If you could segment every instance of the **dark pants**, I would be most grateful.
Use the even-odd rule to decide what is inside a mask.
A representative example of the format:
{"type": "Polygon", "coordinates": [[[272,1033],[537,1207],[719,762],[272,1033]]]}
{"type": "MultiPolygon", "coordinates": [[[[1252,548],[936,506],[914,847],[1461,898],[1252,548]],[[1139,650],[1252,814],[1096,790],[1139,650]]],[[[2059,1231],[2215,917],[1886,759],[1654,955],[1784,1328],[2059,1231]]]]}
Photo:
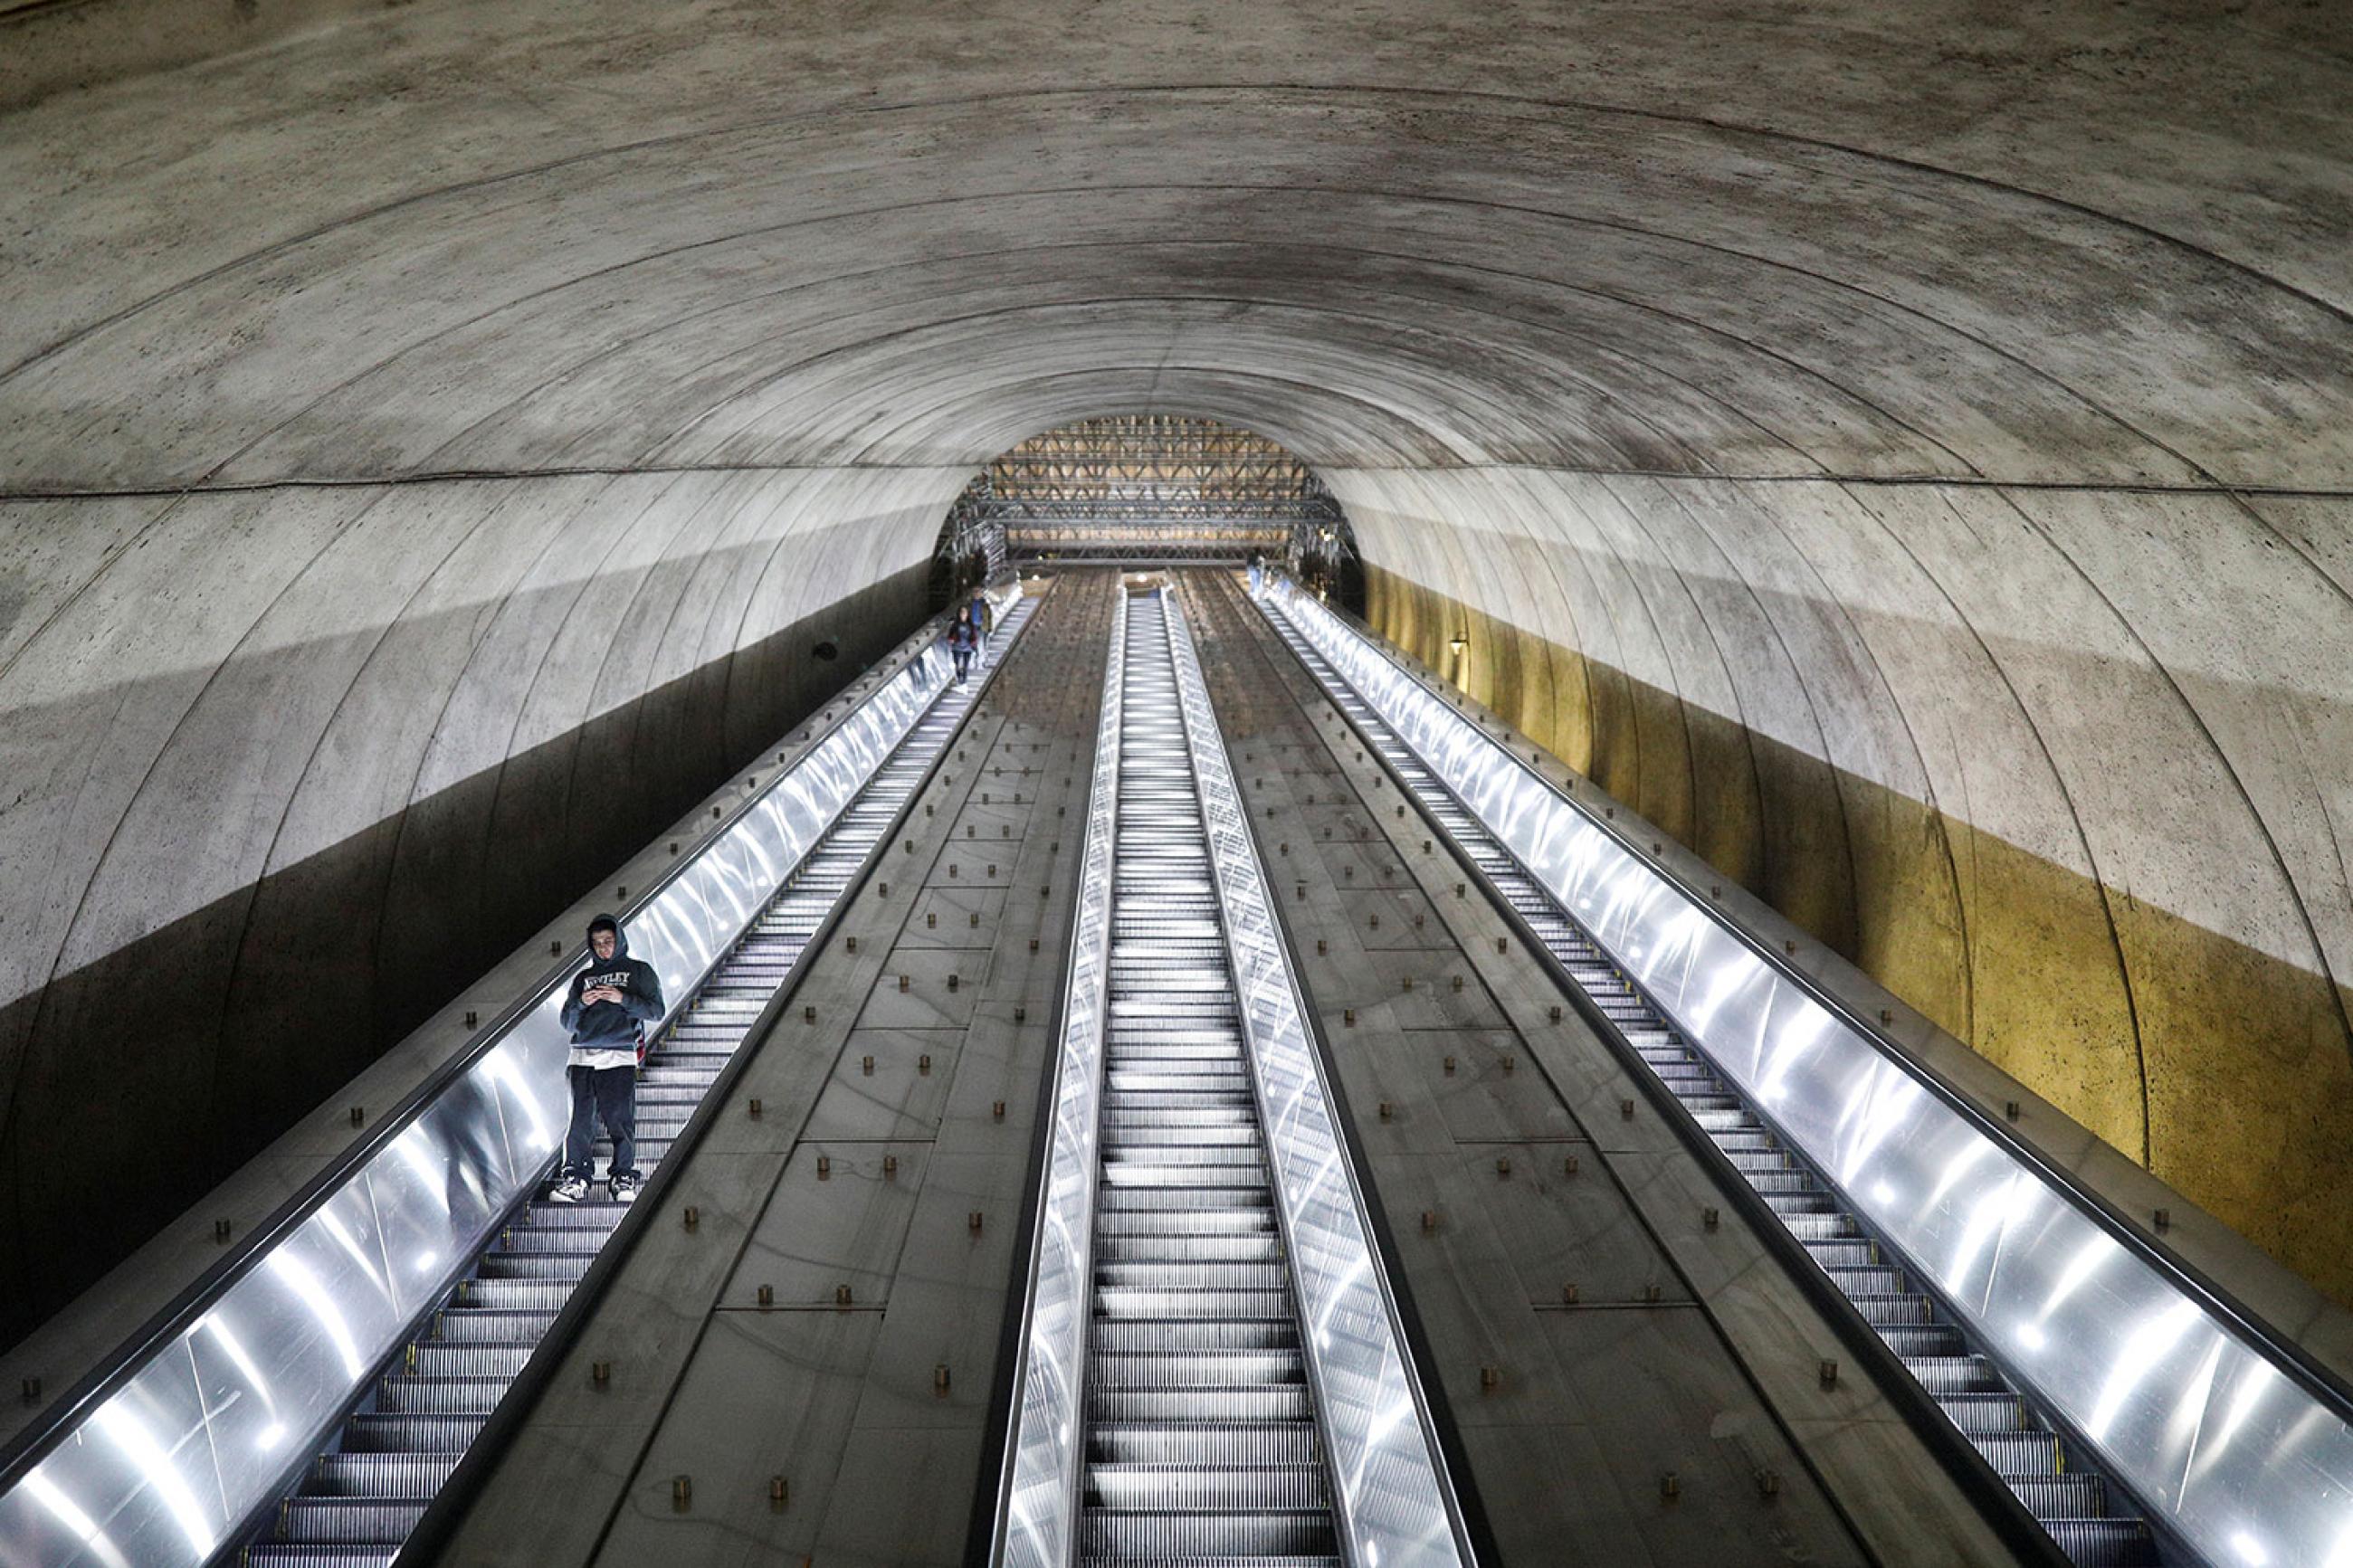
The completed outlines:
{"type": "Polygon", "coordinates": [[[600,1118],[615,1146],[607,1175],[639,1176],[634,1160],[635,1096],[636,1068],[628,1067],[599,1069],[572,1065],[566,1068],[571,1096],[571,1120],[565,1141],[564,1175],[590,1180],[595,1175],[591,1151],[596,1121],[600,1118]]]}
{"type": "Polygon", "coordinates": [[[966,648],[957,648],[953,651],[956,678],[960,683],[965,679],[966,673],[973,657],[973,650],[966,648]]]}

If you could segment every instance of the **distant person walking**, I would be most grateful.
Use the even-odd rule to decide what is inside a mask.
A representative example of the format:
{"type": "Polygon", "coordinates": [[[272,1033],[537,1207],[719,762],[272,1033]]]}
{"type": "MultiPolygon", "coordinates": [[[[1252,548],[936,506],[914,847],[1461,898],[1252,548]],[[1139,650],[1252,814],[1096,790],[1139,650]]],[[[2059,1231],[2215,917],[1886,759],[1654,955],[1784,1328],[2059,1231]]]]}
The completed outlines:
{"type": "Polygon", "coordinates": [[[559,1180],[548,1195],[554,1203],[577,1203],[586,1196],[594,1173],[592,1145],[599,1119],[614,1144],[607,1182],[613,1202],[633,1202],[643,1179],[635,1163],[635,1079],[645,1053],[645,1024],[660,1019],[665,1010],[659,977],[649,963],[628,957],[626,938],[613,915],[599,913],[588,925],[589,964],[574,981],[561,1012],[561,1022],[572,1033],[567,1071],[572,1110],[559,1180]]]}
{"type": "Polygon", "coordinates": [[[949,629],[946,640],[954,660],[956,682],[960,685],[965,683],[971,660],[979,645],[979,634],[974,625],[970,607],[959,611],[957,619],[949,629]]]}
{"type": "Polygon", "coordinates": [[[987,637],[992,630],[992,606],[986,594],[976,587],[968,610],[975,628],[976,648],[985,648],[987,637]]]}
{"type": "Polygon", "coordinates": [[[1248,563],[1249,591],[1252,597],[1259,597],[1263,591],[1265,569],[1262,552],[1254,550],[1250,556],[1248,563]]]}

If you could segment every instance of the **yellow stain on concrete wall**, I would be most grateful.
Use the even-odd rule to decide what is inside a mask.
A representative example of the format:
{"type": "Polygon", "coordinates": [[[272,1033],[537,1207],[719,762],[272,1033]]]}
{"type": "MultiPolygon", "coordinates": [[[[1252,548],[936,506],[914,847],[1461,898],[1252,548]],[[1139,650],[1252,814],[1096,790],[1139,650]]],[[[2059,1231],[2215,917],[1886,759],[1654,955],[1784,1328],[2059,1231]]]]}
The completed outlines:
{"type": "Polygon", "coordinates": [[[2343,1302],[2353,1302],[2353,1218],[2341,1195],[2353,1178],[2353,1066],[2339,999],[2327,979],[2200,927],[1914,800],[1398,575],[1367,566],[1367,617],[1373,626],[2077,1121],[2343,1302]]]}

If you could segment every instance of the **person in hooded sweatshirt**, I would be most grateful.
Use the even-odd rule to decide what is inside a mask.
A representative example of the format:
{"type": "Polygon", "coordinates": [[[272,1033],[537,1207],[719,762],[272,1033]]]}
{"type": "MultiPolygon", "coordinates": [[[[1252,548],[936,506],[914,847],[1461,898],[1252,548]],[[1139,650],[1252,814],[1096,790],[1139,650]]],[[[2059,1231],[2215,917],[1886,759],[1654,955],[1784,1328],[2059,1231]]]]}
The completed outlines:
{"type": "Polygon", "coordinates": [[[554,1202],[576,1203],[586,1196],[594,1173],[592,1146],[598,1119],[614,1142],[607,1183],[613,1201],[632,1202],[642,1181],[635,1163],[635,1079],[643,1056],[645,1024],[660,1019],[665,1010],[659,977],[651,965],[628,956],[627,940],[614,916],[599,913],[588,925],[589,963],[573,981],[560,1019],[572,1033],[567,1071],[571,1100],[571,1115],[559,1180],[548,1195],[554,1202]]]}

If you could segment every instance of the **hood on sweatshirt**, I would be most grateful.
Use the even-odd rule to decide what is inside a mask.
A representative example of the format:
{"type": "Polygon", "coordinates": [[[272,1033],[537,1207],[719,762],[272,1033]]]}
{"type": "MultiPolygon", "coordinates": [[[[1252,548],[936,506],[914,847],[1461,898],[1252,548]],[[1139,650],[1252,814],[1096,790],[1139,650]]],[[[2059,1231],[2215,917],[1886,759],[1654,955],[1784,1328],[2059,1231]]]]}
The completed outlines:
{"type": "Polygon", "coordinates": [[[597,913],[589,922],[586,931],[586,938],[590,944],[590,955],[594,958],[593,938],[599,929],[611,929],[615,935],[615,959],[626,958],[628,952],[628,945],[625,931],[617,919],[609,913],[597,913]]]}

